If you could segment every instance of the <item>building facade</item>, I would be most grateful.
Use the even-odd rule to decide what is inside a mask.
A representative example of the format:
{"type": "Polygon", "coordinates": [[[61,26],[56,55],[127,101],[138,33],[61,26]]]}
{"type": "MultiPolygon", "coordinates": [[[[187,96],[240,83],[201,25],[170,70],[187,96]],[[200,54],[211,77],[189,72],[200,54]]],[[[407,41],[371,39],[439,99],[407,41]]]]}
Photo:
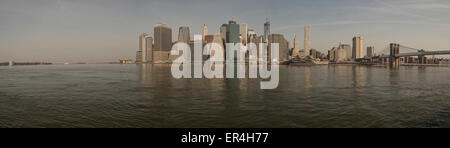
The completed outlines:
{"type": "Polygon", "coordinates": [[[353,60],[360,58],[363,58],[364,56],[364,40],[362,36],[358,37],[354,37],[353,40],[352,57],[353,60]]]}
{"type": "MultiPolygon", "coordinates": [[[[286,39],[285,39],[283,35],[279,34],[270,34],[268,40],[269,44],[268,45],[268,54],[269,52],[268,56],[271,57],[271,45],[274,43],[278,43],[279,45],[279,62],[289,61],[289,54],[288,43],[286,39]]],[[[272,59],[271,61],[273,61],[272,59]]]]}
{"type": "Polygon", "coordinates": [[[369,46],[368,48],[367,46],[367,56],[369,57],[371,57],[375,56],[375,51],[373,50],[375,50],[373,46],[369,46]]]}
{"type": "Polygon", "coordinates": [[[241,43],[243,43],[243,45],[247,45],[248,41],[248,28],[247,24],[241,24],[241,29],[240,27],[241,33],[240,32],[241,39],[241,43]]]}
{"type": "Polygon", "coordinates": [[[189,43],[190,39],[190,31],[189,27],[183,26],[179,28],[178,41],[179,42],[189,43]]]}
{"type": "Polygon", "coordinates": [[[154,37],[153,56],[153,63],[170,63],[171,60],[170,53],[172,46],[172,28],[169,26],[165,24],[156,24],[154,27],[154,37]]]}
{"type": "Polygon", "coordinates": [[[144,33],[139,36],[139,51],[141,51],[141,56],[139,62],[146,63],[147,63],[149,59],[149,54],[150,56],[150,61],[151,59],[151,55],[153,44],[153,39],[149,34],[145,33],[144,33]]]}
{"type": "Polygon", "coordinates": [[[305,26],[304,29],[304,51],[306,55],[310,55],[309,53],[311,49],[310,42],[310,26],[305,26]]]}
{"type": "Polygon", "coordinates": [[[209,58],[210,57],[214,56],[217,53],[210,51],[216,46],[214,46],[211,44],[208,43],[215,43],[215,44],[220,46],[221,49],[222,47],[222,55],[223,55],[222,59],[212,59],[215,61],[223,61],[225,56],[225,50],[222,38],[223,37],[219,34],[215,34],[217,35],[207,35],[205,36],[206,46],[204,48],[210,56],[204,57],[203,59],[205,60],[209,58]]]}
{"type": "Polygon", "coordinates": [[[172,28],[169,26],[165,24],[156,24],[154,27],[154,50],[157,51],[169,51],[171,50],[172,42],[172,28]]]}
{"type": "Polygon", "coordinates": [[[239,24],[237,24],[235,19],[234,19],[230,21],[229,20],[229,24],[227,24],[226,35],[226,43],[240,43],[240,28],[239,24]]]}
{"type": "Polygon", "coordinates": [[[269,18],[266,18],[266,22],[264,24],[264,39],[268,39],[268,37],[270,34],[270,22],[269,18]]]}
{"type": "Polygon", "coordinates": [[[294,46],[292,50],[292,56],[295,57],[300,56],[300,54],[298,40],[297,36],[295,34],[294,41],[294,45],[292,46],[294,46]]]}
{"type": "Polygon", "coordinates": [[[205,40],[205,36],[208,35],[208,28],[205,23],[202,29],[202,39],[205,40]]]}

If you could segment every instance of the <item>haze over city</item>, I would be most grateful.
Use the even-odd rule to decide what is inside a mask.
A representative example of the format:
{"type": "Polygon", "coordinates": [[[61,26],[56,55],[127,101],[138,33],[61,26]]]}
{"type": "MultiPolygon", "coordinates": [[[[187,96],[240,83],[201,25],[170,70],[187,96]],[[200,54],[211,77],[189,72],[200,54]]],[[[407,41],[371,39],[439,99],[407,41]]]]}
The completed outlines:
{"type": "Polygon", "coordinates": [[[0,5],[0,61],[39,61],[62,62],[104,62],[115,61],[122,58],[133,59],[138,48],[138,35],[144,32],[153,33],[153,25],[163,22],[175,28],[172,37],[175,42],[178,33],[177,28],[181,26],[190,26],[191,35],[200,34],[204,23],[208,26],[210,34],[218,33],[220,25],[235,17],[238,23],[245,23],[259,35],[263,34],[263,27],[266,17],[270,18],[271,24],[271,32],[283,34],[292,43],[295,34],[303,41],[303,25],[311,25],[311,47],[322,51],[329,50],[340,43],[351,44],[353,35],[364,35],[366,46],[375,46],[376,51],[383,50],[390,42],[395,42],[419,49],[450,49],[450,21],[446,15],[450,13],[450,2],[441,0],[398,0],[394,1],[374,0],[353,0],[303,1],[289,0],[279,1],[257,0],[242,1],[236,0],[195,0],[187,2],[182,0],[99,0],[87,1],[65,0],[1,0],[0,5]]]}

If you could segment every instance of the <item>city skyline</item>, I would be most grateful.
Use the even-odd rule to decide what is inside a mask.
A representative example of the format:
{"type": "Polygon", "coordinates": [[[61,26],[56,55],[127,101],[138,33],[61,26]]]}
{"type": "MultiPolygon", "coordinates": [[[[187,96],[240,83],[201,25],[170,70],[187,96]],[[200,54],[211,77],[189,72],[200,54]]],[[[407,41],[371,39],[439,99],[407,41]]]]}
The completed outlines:
{"type": "MultiPolygon", "coordinates": [[[[248,24],[247,28],[252,28],[258,36],[263,35],[265,19],[270,18],[270,34],[283,34],[292,46],[295,34],[302,41],[303,27],[307,25],[311,26],[311,47],[323,52],[330,49],[340,42],[344,44],[352,44],[352,37],[360,35],[364,37],[365,45],[374,46],[376,52],[385,47],[391,42],[396,42],[414,47],[428,49],[450,49],[450,43],[446,42],[450,39],[450,20],[443,19],[450,10],[450,3],[446,1],[421,0],[415,1],[360,1],[346,0],[337,2],[333,1],[323,1],[319,2],[305,1],[300,2],[287,0],[282,2],[260,1],[231,2],[194,0],[189,2],[181,1],[123,1],[115,0],[106,2],[102,1],[86,2],[62,0],[14,1],[8,0],[0,2],[0,52],[0,58],[4,61],[12,60],[16,61],[89,62],[106,62],[124,58],[134,59],[135,55],[134,51],[139,49],[136,37],[145,32],[153,35],[153,25],[164,22],[173,28],[172,35],[172,41],[176,41],[179,27],[186,26],[190,28],[190,38],[195,34],[201,34],[203,24],[208,25],[210,35],[218,33],[221,25],[234,18],[241,24],[248,24]],[[205,7],[218,7],[215,11],[206,13],[205,7]],[[349,10],[359,10],[357,14],[349,10]],[[168,15],[162,15],[158,12],[164,12],[168,15]],[[178,3],[188,3],[184,6],[178,3]],[[190,13],[179,13],[185,11],[190,13]]],[[[305,46],[300,42],[300,47],[305,46]]]]}

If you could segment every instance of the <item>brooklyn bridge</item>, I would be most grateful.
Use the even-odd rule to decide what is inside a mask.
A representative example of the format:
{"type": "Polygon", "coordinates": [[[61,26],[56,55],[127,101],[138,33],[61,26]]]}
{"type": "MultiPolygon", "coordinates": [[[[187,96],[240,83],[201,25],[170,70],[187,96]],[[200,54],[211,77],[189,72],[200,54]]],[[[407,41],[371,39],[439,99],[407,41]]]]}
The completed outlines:
{"type": "Polygon", "coordinates": [[[427,57],[425,56],[436,55],[450,55],[450,50],[428,50],[411,48],[409,47],[394,43],[391,43],[388,47],[378,53],[378,55],[371,57],[367,57],[356,59],[356,61],[358,61],[362,63],[371,64],[388,64],[393,68],[399,68],[402,62],[403,63],[410,63],[427,64],[427,57]],[[418,61],[416,62],[416,58],[414,57],[417,57],[418,61]],[[385,52],[390,52],[386,55],[385,52]]]}

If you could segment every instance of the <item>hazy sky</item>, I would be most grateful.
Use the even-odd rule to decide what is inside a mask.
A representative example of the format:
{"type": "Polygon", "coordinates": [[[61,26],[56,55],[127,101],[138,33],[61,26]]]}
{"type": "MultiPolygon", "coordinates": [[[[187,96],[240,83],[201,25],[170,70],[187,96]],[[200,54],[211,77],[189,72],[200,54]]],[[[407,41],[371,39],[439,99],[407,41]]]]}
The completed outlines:
{"type": "Polygon", "coordinates": [[[353,35],[364,35],[366,46],[375,46],[376,50],[382,50],[391,42],[395,42],[412,47],[430,49],[450,49],[450,0],[445,0],[82,0],[0,0],[0,61],[39,61],[62,62],[76,62],[80,61],[95,62],[116,61],[121,58],[134,59],[135,53],[138,48],[138,35],[144,32],[153,33],[153,25],[162,22],[166,23],[173,27],[174,40],[178,34],[178,26],[190,26],[192,37],[194,33],[200,34],[203,23],[208,26],[210,34],[218,32],[220,25],[235,17],[240,24],[245,23],[256,30],[258,35],[262,34],[266,16],[271,19],[271,32],[284,34],[286,38],[292,42],[294,35],[299,36],[300,46],[303,47],[303,25],[311,25],[311,33],[312,47],[324,51],[338,45],[340,42],[350,44],[353,35]]]}

